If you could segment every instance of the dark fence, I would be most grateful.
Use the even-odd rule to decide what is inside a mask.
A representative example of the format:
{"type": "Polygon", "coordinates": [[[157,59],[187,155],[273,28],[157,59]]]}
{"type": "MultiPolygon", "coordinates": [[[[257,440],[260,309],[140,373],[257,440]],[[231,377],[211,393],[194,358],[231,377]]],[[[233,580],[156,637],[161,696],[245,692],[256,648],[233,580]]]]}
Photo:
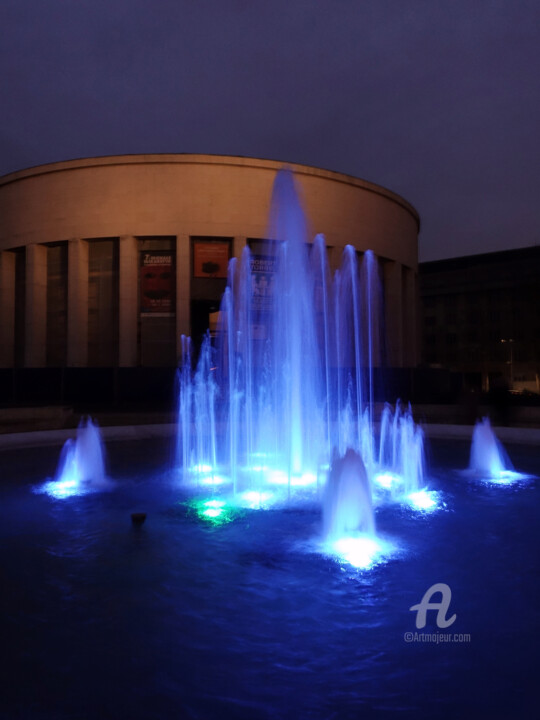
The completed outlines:
{"type": "MultiPolygon", "coordinates": [[[[63,405],[78,407],[100,407],[104,409],[139,407],[167,411],[176,408],[175,368],[140,368],[26,368],[0,369],[0,407],[63,405]]],[[[399,399],[404,403],[421,404],[451,404],[467,402],[473,390],[478,400],[480,395],[480,374],[476,379],[467,374],[432,368],[374,368],[371,376],[365,373],[363,379],[365,389],[371,383],[373,400],[377,402],[387,401],[393,403],[399,399]]],[[[495,389],[483,399],[496,404],[527,405],[540,405],[540,395],[515,395],[505,392],[503,398],[499,397],[502,391],[495,389]]]]}
{"type": "Polygon", "coordinates": [[[17,368],[13,369],[0,369],[0,407],[53,405],[92,406],[114,407],[138,405],[161,410],[169,410],[175,406],[175,382],[176,368],[17,368]]]}
{"type": "MultiPolygon", "coordinates": [[[[11,369],[0,369],[0,406],[78,405],[111,407],[137,405],[167,410],[175,406],[175,368],[15,368],[11,369]]],[[[377,401],[388,401],[449,403],[457,401],[463,385],[462,374],[435,369],[387,369],[375,368],[372,375],[373,399],[377,401]]]]}

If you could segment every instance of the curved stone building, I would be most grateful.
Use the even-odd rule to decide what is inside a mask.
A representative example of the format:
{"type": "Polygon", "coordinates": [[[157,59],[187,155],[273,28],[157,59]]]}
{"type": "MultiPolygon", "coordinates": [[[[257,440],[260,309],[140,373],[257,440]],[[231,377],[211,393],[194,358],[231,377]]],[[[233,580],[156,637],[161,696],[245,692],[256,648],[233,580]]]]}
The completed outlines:
{"type": "MultiPolygon", "coordinates": [[[[178,359],[180,334],[198,334],[206,328],[224,289],[228,258],[239,255],[247,242],[256,253],[265,237],[273,181],[281,163],[260,159],[204,155],[157,155],[102,157],[55,163],[12,173],[0,178],[0,368],[175,366],[178,359]]],[[[312,233],[324,233],[333,270],[339,265],[343,247],[350,243],[360,252],[371,248],[379,260],[383,280],[387,329],[387,363],[393,367],[414,366],[417,360],[417,256],[418,214],[404,199],[381,187],[350,176],[301,165],[292,165],[312,233]]]]}

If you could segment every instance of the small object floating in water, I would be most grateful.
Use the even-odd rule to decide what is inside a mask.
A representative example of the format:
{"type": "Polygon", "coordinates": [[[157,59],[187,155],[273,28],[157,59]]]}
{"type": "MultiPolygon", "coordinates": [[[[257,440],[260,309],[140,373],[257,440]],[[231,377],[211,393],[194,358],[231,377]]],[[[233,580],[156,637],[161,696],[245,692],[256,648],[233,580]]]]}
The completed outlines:
{"type": "Polygon", "coordinates": [[[142,526],[144,523],[146,519],[146,513],[140,512],[136,512],[131,514],[131,518],[133,526],[138,527],[142,526]]]}

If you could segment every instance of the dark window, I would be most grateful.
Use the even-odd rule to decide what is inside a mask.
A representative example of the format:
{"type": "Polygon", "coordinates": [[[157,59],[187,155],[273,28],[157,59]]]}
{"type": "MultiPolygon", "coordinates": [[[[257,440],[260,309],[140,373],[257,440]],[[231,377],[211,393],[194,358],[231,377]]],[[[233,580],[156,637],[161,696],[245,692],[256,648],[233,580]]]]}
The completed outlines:
{"type": "Polygon", "coordinates": [[[47,252],[47,366],[60,367],[66,365],[67,349],[67,285],[68,263],[68,249],[67,243],[49,246],[47,252]]]}
{"type": "Polygon", "coordinates": [[[192,274],[190,298],[190,311],[191,333],[195,346],[199,345],[207,330],[215,331],[220,303],[227,284],[228,266],[232,253],[232,238],[216,237],[198,237],[191,237],[191,260],[192,274]]]}
{"type": "Polygon", "coordinates": [[[89,240],[88,253],[89,257],[88,312],[88,366],[116,367],[118,360],[118,241],[114,239],[89,240]]]}
{"type": "Polygon", "coordinates": [[[176,365],[176,239],[172,237],[139,238],[138,245],[140,254],[139,287],[139,344],[141,365],[149,367],[172,366],[176,365]]]}

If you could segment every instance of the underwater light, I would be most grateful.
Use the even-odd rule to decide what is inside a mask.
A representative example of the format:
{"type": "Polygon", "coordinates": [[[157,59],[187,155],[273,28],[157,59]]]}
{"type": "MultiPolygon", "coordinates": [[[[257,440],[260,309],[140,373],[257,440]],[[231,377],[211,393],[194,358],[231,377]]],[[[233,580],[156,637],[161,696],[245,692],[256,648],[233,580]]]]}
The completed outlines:
{"type": "Polygon", "coordinates": [[[400,485],[403,483],[403,479],[399,476],[391,473],[381,473],[374,476],[374,481],[384,489],[392,489],[393,486],[400,485]]]}
{"type": "Polygon", "coordinates": [[[196,473],[207,473],[212,472],[213,469],[211,465],[205,464],[197,464],[199,465],[194,465],[190,467],[190,471],[196,473]]]}
{"type": "Polygon", "coordinates": [[[265,492],[253,491],[246,491],[240,496],[243,504],[247,505],[248,508],[253,509],[260,509],[266,505],[273,497],[273,493],[265,492]]]}
{"type": "Polygon", "coordinates": [[[358,536],[344,537],[336,541],[330,543],[329,548],[330,552],[341,560],[346,562],[358,569],[367,570],[382,562],[392,549],[390,544],[372,536],[362,535],[358,536]]]}
{"type": "Polygon", "coordinates": [[[287,473],[283,471],[279,470],[273,470],[268,473],[267,479],[269,483],[273,484],[286,485],[289,481],[289,477],[287,473]]]}
{"type": "Polygon", "coordinates": [[[509,485],[520,480],[526,479],[530,477],[525,474],[521,473],[511,470],[502,470],[486,478],[487,482],[494,484],[509,485]]]}
{"type": "Polygon", "coordinates": [[[196,514],[198,518],[215,526],[226,524],[240,516],[241,512],[236,508],[224,500],[214,498],[206,500],[197,498],[183,504],[196,514]]]}
{"type": "Polygon", "coordinates": [[[213,500],[206,501],[202,504],[207,507],[214,508],[221,508],[225,506],[226,502],[222,500],[212,499],[213,500]]]}
{"type": "Polygon", "coordinates": [[[292,479],[292,484],[296,486],[308,486],[317,483],[317,476],[315,473],[311,473],[307,472],[302,474],[301,476],[294,476],[292,479]]]}
{"type": "Polygon", "coordinates": [[[426,489],[423,489],[406,495],[406,502],[414,509],[427,512],[431,512],[439,508],[439,494],[435,491],[430,491],[426,489]]]}
{"type": "Polygon", "coordinates": [[[64,499],[76,496],[84,496],[102,490],[104,491],[112,489],[112,484],[106,480],[102,480],[100,484],[93,483],[91,480],[83,480],[71,473],[66,478],[58,480],[51,480],[44,483],[43,485],[33,488],[33,492],[37,494],[46,494],[56,499],[64,499]]]}
{"type": "Polygon", "coordinates": [[[68,480],[52,481],[45,483],[39,491],[58,499],[62,499],[73,496],[85,494],[86,491],[81,486],[76,479],[66,479],[68,480]]]}
{"type": "Polygon", "coordinates": [[[251,466],[245,469],[249,472],[253,472],[257,473],[269,471],[269,467],[265,465],[258,465],[254,466],[251,466]]]}
{"type": "MultiPolygon", "coordinates": [[[[307,472],[300,475],[290,475],[290,486],[303,487],[317,483],[317,475],[314,473],[307,472]]],[[[289,485],[289,476],[284,470],[272,470],[267,477],[267,481],[272,484],[281,485],[289,485]]]]}
{"type": "Polygon", "coordinates": [[[212,476],[207,476],[200,479],[199,478],[199,482],[204,485],[220,485],[228,482],[228,479],[222,476],[216,475],[210,475],[212,476]]]}

